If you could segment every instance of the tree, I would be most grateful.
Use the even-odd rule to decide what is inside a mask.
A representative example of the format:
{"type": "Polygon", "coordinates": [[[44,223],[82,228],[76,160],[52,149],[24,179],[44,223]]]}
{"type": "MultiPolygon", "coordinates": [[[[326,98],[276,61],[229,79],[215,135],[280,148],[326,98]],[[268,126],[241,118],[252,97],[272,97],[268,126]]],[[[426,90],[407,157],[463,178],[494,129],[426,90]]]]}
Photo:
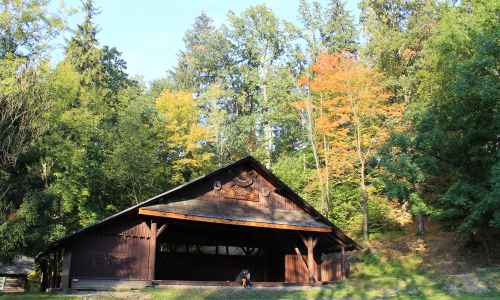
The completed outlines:
{"type": "Polygon", "coordinates": [[[386,74],[385,84],[397,100],[408,103],[416,96],[417,82],[416,74],[419,67],[418,63],[422,55],[422,50],[426,42],[431,37],[432,31],[440,19],[440,10],[444,9],[445,3],[441,4],[437,1],[415,0],[408,1],[404,0],[367,0],[360,3],[362,13],[361,20],[367,36],[367,43],[362,52],[378,70],[386,74]]]}
{"type": "Polygon", "coordinates": [[[84,86],[96,86],[104,78],[101,61],[102,55],[102,50],[98,48],[97,29],[93,19],[99,12],[95,6],[93,0],[83,0],[82,3],[84,15],[84,19],[83,23],[78,25],[76,33],[68,43],[67,52],[68,58],[75,69],[75,70],[81,74],[81,84],[84,86]]]}
{"type": "Polygon", "coordinates": [[[210,107],[204,106],[202,110],[212,112],[216,110],[222,110],[225,127],[219,127],[216,150],[217,158],[220,164],[241,157],[250,153],[265,161],[268,166],[279,156],[278,151],[294,143],[299,133],[296,129],[299,125],[292,105],[290,105],[295,78],[288,69],[289,65],[287,60],[293,35],[285,24],[274,15],[272,11],[263,5],[247,8],[240,16],[229,12],[227,25],[217,29],[206,15],[201,15],[196,19],[192,29],[185,34],[186,50],[181,53],[178,65],[174,71],[178,88],[193,90],[195,99],[208,105],[207,98],[211,98],[210,107]]]}
{"type": "MultiPolygon", "coordinates": [[[[117,50],[110,47],[99,48],[92,17],[96,11],[91,1],[85,1],[84,10],[87,17],[77,33],[70,41],[64,60],[52,68],[33,57],[29,61],[30,71],[36,71],[36,77],[8,79],[2,87],[10,93],[6,99],[24,109],[19,115],[32,118],[27,124],[43,125],[47,130],[38,134],[38,139],[31,138],[29,145],[17,158],[17,164],[0,170],[0,186],[9,188],[1,192],[0,239],[7,241],[0,246],[3,258],[8,258],[17,253],[35,255],[50,242],[164,190],[172,185],[168,179],[169,169],[158,153],[161,136],[156,124],[157,115],[152,98],[146,94],[145,87],[130,79],[126,73],[126,64],[117,50]],[[40,106],[49,102],[51,106],[40,106]]],[[[1,69],[5,73],[23,75],[22,68],[1,69]]],[[[4,133],[22,137],[10,126],[4,133]]]]}
{"type": "Polygon", "coordinates": [[[45,57],[48,46],[48,42],[58,35],[63,26],[62,16],[48,14],[48,3],[44,1],[8,1],[0,2],[0,10],[2,14],[0,21],[0,155],[0,168],[6,168],[15,165],[18,156],[26,151],[45,129],[43,117],[50,104],[48,100],[46,87],[48,68],[45,57]]]}
{"type": "Polygon", "coordinates": [[[424,218],[430,211],[424,200],[426,187],[425,180],[426,176],[421,166],[426,160],[425,156],[419,155],[417,148],[412,114],[418,101],[417,92],[419,84],[418,73],[422,66],[420,62],[424,58],[423,50],[428,40],[432,37],[433,29],[438,23],[441,16],[441,12],[446,6],[446,2],[412,0],[414,1],[385,0],[381,1],[363,1],[361,5],[362,9],[362,23],[367,34],[367,44],[363,52],[376,69],[385,74],[384,84],[392,93],[393,101],[403,103],[405,107],[404,129],[392,133],[391,137],[379,153],[383,169],[381,177],[385,183],[385,191],[389,197],[398,198],[400,202],[409,207],[416,220],[418,234],[422,236],[425,230],[424,223],[424,218]]]}
{"type": "Polygon", "coordinates": [[[313,64],[315,58],[321,53],[325,52],[330,53],[334,53],[342,51],[356,52],[358,47],[357,41],[357,33],[352,16],[345,8],[345,4],[340,0],[331,0],[326,7],[322,7],[319,1],[314,1],[310,4],[307,0],[301,0],[299,6],[299,14],[303,27],[301,34],[307,44],[309,57],[312,58],[313,64]]]}
{"type": "Polygon", "coordinates": [[[161,115],[162,120],[161,125],[164,137],[161,151],[164,158],[167,163],[172,166],[172,182],[177,184],[188,181],[205,170],[210,169],[211,153],[206,151],[209,135],[207,129],[200,125],[200,113],[196,103],[193,98],[192,93],[185,91],[181,91],[173,92],[166,89],[156,101],[156,107],[161,115]]]}
{"type": "Polygon", "coordinates": [[[178,63],[173,72],[173,77],[178,88],[192,90],[198,93],[203,93],[212,84],[217,83],[226,70],[226,66],[233,61],[230,55],[230,43],[225,37],[223,31],[215,27],[213,20],[203,13],[196,18],[191,29],[186,32],[183,39],[185,46],[185,50],[181,51],[179,55],[178,63]]]}
{"type": "Polygon", "coordinates": [[[464,3],[458,7],[447,10],[423,51],[422,69],[419,73],[418,106],[414,111],[415,132],[419,154],[433,161],[433,165],[422,165],[430,180],[439,181],[433,188],[439,192],[439,196],[434,198],[433,205],[442,211],[439,215],[450,226],[468,236],[484,235],[486,241],[491,228],[499,228],[499,203],[496,191],[497,170],[499,153],[497,135],[500,124],[498,116],[500,86],[499,82],[499,20],[498,11],[500,7],[498,1],[473,1],[464,3]]]}
{"type": "Polygon", "coordinates": [[[368,239],[368,200],[366,176],[367,172],[367,163],[372,157],[376,148],[387,139],[391,127],[397,124],[400,112],[399,106],[388,102],[389,95],[380,84],[382,78],[381,74],[365,66],[352,55],[346,52],[342,52],[334,55],[323,54],[319,56],[317,61],[312,67],[312,71],[316,76],[309,84],[311,91],[319,95],[322,100],[320,103],[323,114],[317,118],[318,129],[329,141],[334,153],[329,153],[328,166],[335,173],[344,176],[352,172],[356,172],[360,191],[360,204],[363,217],[363,238],[368,239]]]}
{"type": "MultiPolygon", "coordinates": [[[[301,36],[307,46],[302,56],[306,64],[313,65],[316,61],[320,53],[334,53],[340,51],[348,51],[353,53],[357,51],[357,33],[351,15],[346,11],[342,1],[334,0],[330,1],[327,7],[323,8],[319,2],[315,1],[310,4],[306,1],[302,0],[299,5],[299,13],[303,27],[299,30],[301,36]]],[[[315,119],[323,116],[321,99],[314,99],[310,92],[308,80],[312,79],[316,75],[311,72],[312,68],[305,68],[302,75],[306,81],[302,80],[302,85],[306,86],[304,100],[298,104],[298,108],[302,113],[303,121],[308,142],[311,149],[314,160],[317,176],[319,182],[321,210],[325,215],[329,210],[330,200],[330,191],[331,187],[328,163],[329,151],[330,147],[324,134],[319,133],[315,119]]]]}
{"type": "Polygon", "coordinates": [[[48,43],[59,34],[63,27],[63,20],[60,14],[49,14],[49,6],[47,1],[13,1],[7,0],[0,3],[1,15],[0,20],[0,239],[3,241],[0,246],[0,260],[11,258],[26,242],[26,237],[29,233],[26,228],[34,223],[34,215],[28,204],[24,198],[36,199],[34,195],[27,195],[29,191],[30,179],[22,176],[26,168],[24,156],[28,155],[47,127],[47,111],[52,107],[53,103],[49,93],[50,73],[46,55],[49,47],[48,43]]]}

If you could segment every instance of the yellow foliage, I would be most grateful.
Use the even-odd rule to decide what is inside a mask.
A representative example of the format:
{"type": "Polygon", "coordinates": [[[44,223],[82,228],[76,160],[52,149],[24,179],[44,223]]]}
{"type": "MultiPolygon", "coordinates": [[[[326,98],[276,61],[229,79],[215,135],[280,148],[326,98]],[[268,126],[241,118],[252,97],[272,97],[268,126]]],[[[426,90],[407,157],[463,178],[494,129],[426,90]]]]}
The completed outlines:
{"type": "Polygon", "coordinates": [[[162,123],[165,141],[171,146],[175,147],[179,156],[173,163],[174,175],[173,173],[174,181],[183,182],[182,171],[184,169],[201,170],[211,159],[213,155],[203,150],[203,145],[210,141],[210,136],[207,128],[201,126],[199,109],[191,92],[185,91],[175,91],[165,90],[156,100],[155,104],[163,119],[162,123]]]}

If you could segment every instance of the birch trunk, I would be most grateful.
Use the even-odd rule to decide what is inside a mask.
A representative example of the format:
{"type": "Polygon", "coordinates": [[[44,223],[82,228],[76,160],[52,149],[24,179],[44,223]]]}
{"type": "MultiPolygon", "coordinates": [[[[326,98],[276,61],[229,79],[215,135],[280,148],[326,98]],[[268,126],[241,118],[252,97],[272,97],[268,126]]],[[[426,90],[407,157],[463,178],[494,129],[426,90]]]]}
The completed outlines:
{"type": "MultiPolygon", "coordinates": [[[[320,186],[321,200],[322,205],[325,200],[325,196],[324,185],[321,173],[321,166],[317,149],[317,146],[315,140],[314,127],[312,117],[312,106],[310,92],[308,91],[307,99],[306,104],[306,116],[307,128],[308,138],[311,145],[312,150],[316,168],[318,178],[320,186]]],[[[322,213],[326,213],[323,210],[322,213]]]]}

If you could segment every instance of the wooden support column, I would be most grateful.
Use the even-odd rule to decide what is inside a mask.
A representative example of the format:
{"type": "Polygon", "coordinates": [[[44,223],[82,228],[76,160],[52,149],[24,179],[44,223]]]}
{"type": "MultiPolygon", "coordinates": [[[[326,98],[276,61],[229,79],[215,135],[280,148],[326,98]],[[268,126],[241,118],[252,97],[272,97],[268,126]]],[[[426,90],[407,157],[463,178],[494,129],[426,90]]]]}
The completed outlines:
{"type": "Polygon", "coordinates": [[[307,256],[309,269],[310,275],[310,280],[311,282],[316,281],[318,281],[317,276],[317,268],[316,263],[314,257],[314,249],[316,245],[317,241],[317,239],[313,239],[311,236],[309,239],[308,237],[308,244],[307,248],[308,252],[307,256]]]}
{"type": "Polygon", "coordinates": [[[168,224],[163,224],[157,231],[157,233],[156,238],[158,239],[162,233],[166,230],[167,230],[168,226],[168,224]]]}
{"type": "MultiPolygon", "coordinates": [[[[318,241],[318,239],[314,237],[310,236],[311,237],[305,237],[301,235],[302,240],[307,250],[307,268],[309,272],[309,282],[317,282],[319,281],[318,277],[317,266],[316,262],[314,258],[314,249],[318,241]]],[[[299,249],[297,248],[296,252],[299,249]]]]}
{"type": "Polygon", "coordinates": [[[42,259],[40,262],[40,266],[42,275],[40,287],[40,291],[43,292],[45,292],[47,288],[48,282],[48,270],[47,261],[46,259],[42,259]]]}
{"type": "Polygon", "coordinates": [[[345,248],[342,244],[341,249],[341,275],[342,279],[345,279],[346,277],[346,269],[345,252],[345,248]]]}
{"type": "Polygon", "coordinates": [[[55,254],[55,258],[54,263],[56,267],[55,266],[54,282],[55,282],[53,287],[57,289],[61,287],[60,282],[61,284],[60,278],[61,280],[60,274],[61,276],[61,267],[59,264],[61,261],[61,250],[57,250],[55,254]]]}
{"type": "Polygon", "coordinates": [[[149,244],[149,279],[151,280],[155,280],[155,270],[156,254],[156,250],[157,230],[157,224],[154,220],[151,223],[151,232],[149,244]]]}
{"type": "Polygon", "coordinates": [[[55,261],[55,254],[50,254],[49,257],[49,275],[50,273],[49,282],[49,288],[51,289],[55,288],[55,278],[56,270],[55,261]]]}
{"type": "Polygon", "coordinates": [[[64,254],[62,263],[61,280],[61,287],[64,291],[68,291],[70,288],[70,279],[71,259],[71,250],[70,252],[68,248],[64,249],[64,254]]]}

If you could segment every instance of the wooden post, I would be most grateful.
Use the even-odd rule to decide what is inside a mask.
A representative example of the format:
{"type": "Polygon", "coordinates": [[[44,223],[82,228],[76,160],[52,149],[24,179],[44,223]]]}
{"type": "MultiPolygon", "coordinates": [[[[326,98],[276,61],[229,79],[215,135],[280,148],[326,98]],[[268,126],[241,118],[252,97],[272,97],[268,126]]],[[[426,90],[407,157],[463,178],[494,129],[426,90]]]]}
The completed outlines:
{"type": "Polygon", "coordinates": [[[149,277],[150,281],[155,280],[155,271],[156,251],[157,230],[157,224],[154,220],[151,223],[151,234],[149,244],[149,277]]]}
{"type": "Polygon", "coordinates": [[[315,281],[315,276],[313,275],[317,274],[316,268],[316,264],[314,258],[314,248],[316,244],[313,238],[309,237],[307,241],[308,243],[307,249],[308,251],[307,255],[308,265],[310,273],[310,281],[313,282],[315,281]]]}
{"type": "Polygon", "coordinates": [[[48,280],[47,282],[48,276],[48,272],[47,261],[45,258],[40,261],[40,265],[42,276],[41,280],[40,289],[41,292],[45,292],[47,288],[47,286],[48,280]]]}
{"type": "MultiPolygon", "coordinates": [[[[302,240],[304,244],[307,249],[307,267],[309,271],[309,282],[313,282],[318,281],[317,270],[316,263],[314,257],[314,249],[317,243],[318,239],[313,237],[308,237],[306,238],[301,235],[302,240]]],[[[296,252],[299,249],[297,248],[296,252]]]]}
{"type": "Polygon", "coordinates": [[[61,250],[57,250],[55,254],[55,263],[56,267],[55,282],[55,288],[59,289],[60,288],[61,288],[60,282],[61,268],[60,264],[62,261],[62,248],[61,250]]]}
{"type": "Polygon", "coordinates": [[[345,248],[342,244],[341,249],[341,278],[344,279],[346,278],[346,274],[345,257],[345,248]]]}
{"type": "Polygon", "coordinates": [[[55,287],[55,261],[54,254],[49,254],[49,275],[50,273],[49,282],[49,288],[52,289],[55,287]]]}
{"type": "Polygon", "coordinates": [[[61,280],[61,287],[64,291],[68,291],[70,288],[70,279],[71,259],[71,250],[70,252],[68,248],[64,249],[64,253],[62,265],[61,280]]]}

